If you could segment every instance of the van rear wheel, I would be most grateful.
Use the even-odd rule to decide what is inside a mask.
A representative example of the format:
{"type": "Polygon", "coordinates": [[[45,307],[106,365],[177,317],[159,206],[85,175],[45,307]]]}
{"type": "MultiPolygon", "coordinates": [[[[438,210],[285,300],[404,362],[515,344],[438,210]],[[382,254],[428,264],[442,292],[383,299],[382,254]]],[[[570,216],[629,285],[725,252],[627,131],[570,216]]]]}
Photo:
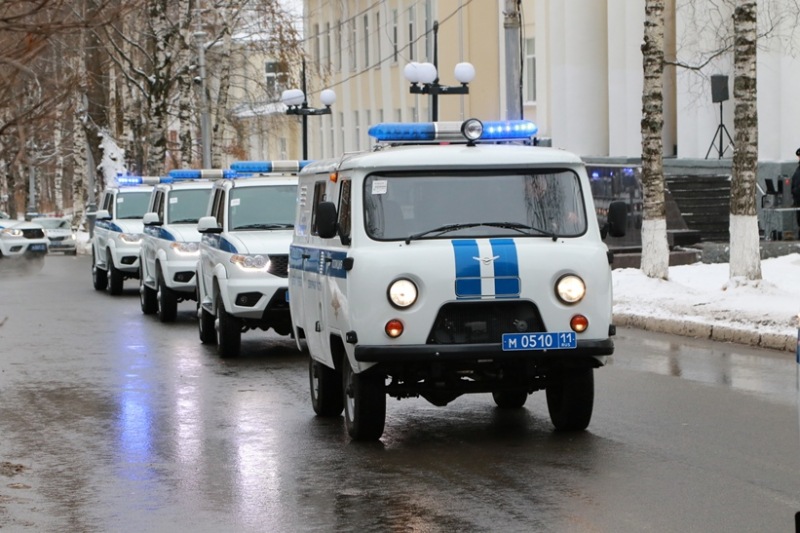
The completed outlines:
{"type": "Polygon", "coordinates": [[[558,371],[549,377],[549,382],[546,388],[546,396],[549,413],[553,424],[557,430],[572,431],[585,430],[588,426],[592,417],[594,394],[594,387],[593,368],[571,369],[558,371]]]}
{"type": "Polygon", "coordinates": [[[345,355],[343,373],[343,394],[346,428],[351,438],[361,441],[376,440],[380,438],[384,430],[386,410],[386,401],[385,382],[382,374],[369,372],[356,374],[350,365],[349,359],[345,355]]]}
{"type": "Polygon", "coordinates": [[[344,400],[342,388],[343,384],[342,379],[335,370],[309,357],[309,376],[312,407],[317,415],[323,417],[333,417],[341,415],[344,406],[344,400]]]}

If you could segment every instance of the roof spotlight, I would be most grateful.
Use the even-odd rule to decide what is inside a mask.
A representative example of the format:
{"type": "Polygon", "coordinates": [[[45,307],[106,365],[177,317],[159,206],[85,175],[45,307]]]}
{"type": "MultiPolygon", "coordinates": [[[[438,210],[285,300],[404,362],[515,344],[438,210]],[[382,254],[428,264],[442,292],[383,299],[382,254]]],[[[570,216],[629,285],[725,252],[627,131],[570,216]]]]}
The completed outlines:
{"type": "Polygon", "coordinates": [[[481,121],[475,118],[471,118],[466,120],[462,123],[461,130],[462,135],[469,141],[473,142],[477,140],[482,136],[483,132],[483,125],[481,121]]]}

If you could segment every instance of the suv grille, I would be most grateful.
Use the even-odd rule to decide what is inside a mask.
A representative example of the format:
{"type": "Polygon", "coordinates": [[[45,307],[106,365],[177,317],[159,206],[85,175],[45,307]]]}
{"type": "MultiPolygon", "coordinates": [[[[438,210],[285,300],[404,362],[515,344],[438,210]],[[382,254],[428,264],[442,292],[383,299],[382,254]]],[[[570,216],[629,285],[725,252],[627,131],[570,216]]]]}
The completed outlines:
{"type": "Polygon", "coordinates": [[[44,238],[45,235],[43,229],[23,229],[22,232],[24,238],[31,239],[39,239],[44,238]]]}
{"type": "Polygon", "coordinates": [[[270,265],[268,271],[269,273],[278,277],[284,278],[288,278],[288,255],[269,255],[270,265]]]}
{"type": "Polygon", "coordinates": [[[519,300],[509,301],[487,301],[455,302],[446,304],[440,309],[432,330],[428,338],[427,344],[464,344],[501,343],[503,333],[541,332],[546,331],[537,307],[532,302],[519,300]]]}

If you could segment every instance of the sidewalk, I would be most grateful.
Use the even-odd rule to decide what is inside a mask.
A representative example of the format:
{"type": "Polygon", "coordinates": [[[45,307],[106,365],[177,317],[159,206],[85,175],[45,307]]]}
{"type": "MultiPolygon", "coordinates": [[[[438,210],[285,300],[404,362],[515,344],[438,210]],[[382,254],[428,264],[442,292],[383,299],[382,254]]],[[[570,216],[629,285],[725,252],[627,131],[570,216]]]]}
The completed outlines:
{"type": "MultiPolygon", "coordinates": [[[[637,269],[619,269],[612,272],[614,296],[613,314],[615,325],[763,347],[795,353],[798,340],[798,317],[800,313],[800,243],[794,242],[769,244],[762,248],[762,279],[751,283],[741,279],[729,280],[729,264],[725,262],[703,263],[670,267],[668,281],[647,278],[637,269]]],[[[723,245],[709,245],[710,250],[704,250],[704,260],[727,260],[727,247],[723,245]]]]}

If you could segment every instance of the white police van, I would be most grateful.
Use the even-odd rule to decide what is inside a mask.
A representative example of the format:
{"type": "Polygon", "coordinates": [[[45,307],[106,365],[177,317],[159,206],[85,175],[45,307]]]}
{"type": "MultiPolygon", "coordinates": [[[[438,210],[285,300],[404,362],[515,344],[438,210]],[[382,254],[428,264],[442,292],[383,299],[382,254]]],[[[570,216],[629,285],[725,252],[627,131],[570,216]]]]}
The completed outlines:
{"type": "Polygon", "coordinates": [[[266,330],[271,328],[280,335],[288,335],[292,332],[288,300],[288,253],[291,242],[297,199],[297,173],[307,162],[301,161],[253,162],[237,162],[230,166],[235,171],[252,176],[220,180],[213,187],[209,215],[199,220],[198,229],[202,235],[197,272],[198,327],[201,341],[208,344],[216,343],[219,356],[235,358],[241,351],[241,333],[252,329],[266,330]]]}
{"type": "Polygon", "coordinates": [[[143,217],[144,231],[140,254],[139,290],[141,309],[144,314],[156,313],[162,323],[176,320],[178,305],[181,301],[196,300],[196,270],[199,252],[200,233],[196,230],[199,219],[207,213],[212,185],[208,178],[222,178],[222,171],[177,170],[170,172],[170,177],[162,178],[159,184],[154,186],[147,212],[143,217]]]}
{"type": "Polygon", "coordinates": [[[108,187],[104,192],[97,215],[91,246],[92,250],[92,275],[94,288],[99,291],[107,289],[113,295],[122,294],[124,279],[129,278],[137,278],[139,270],[139,254],[143,228],[142,219],[147,209],[152,187],[142,176],[117,176],[118,185],[108,187]]]}
{"type": "Polygon", "coordinates": [[[464,393],[491,393],[499,408],[520,408],[532,392],[545,389],[552,423],[559,429],[585,429],[593,410],[593,373],[613,352],[611,257],[601,236],[625,233],[625,204],[611,204],[603,228],[597,218],[583,161],[567,151],[530,146],[537,126],[528,121],[484,123],[473,118],[463,123],[383,124],[371,127],[370,134],[380,142],[373,151],[310,164],[300,173],[297,216],[290,256],[290,303],[296,339],[305,338],[311,356],[309,371],[312,406],[319,416],[338,416],[344,408],[347,432],[357,440],[379,439],[385,427],[386,395],[401,399],[420,396],[441,407],[464,393]]]}

